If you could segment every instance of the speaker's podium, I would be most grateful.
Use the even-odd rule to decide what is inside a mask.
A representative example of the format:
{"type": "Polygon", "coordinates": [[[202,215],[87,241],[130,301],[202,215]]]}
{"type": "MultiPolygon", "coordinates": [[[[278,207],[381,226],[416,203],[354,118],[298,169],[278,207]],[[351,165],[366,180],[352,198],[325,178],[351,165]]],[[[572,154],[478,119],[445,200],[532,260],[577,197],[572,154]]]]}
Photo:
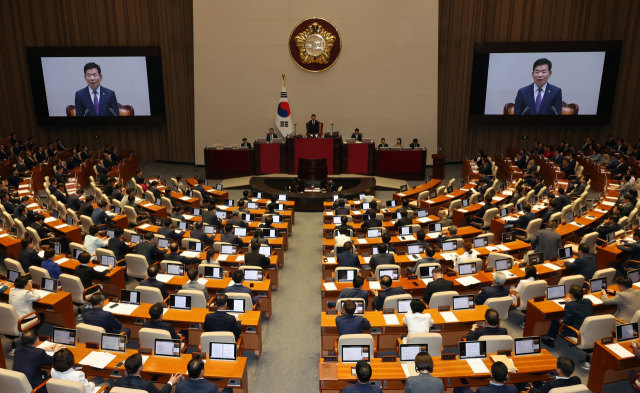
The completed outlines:
{"type": "Polygon", "coordinates": [[[328,169],[327,162],[326,158],[311,158],[313,159],[300,158],[298,165],[298,178],[306,182],[319,182],[328,178],[328,169]]]}

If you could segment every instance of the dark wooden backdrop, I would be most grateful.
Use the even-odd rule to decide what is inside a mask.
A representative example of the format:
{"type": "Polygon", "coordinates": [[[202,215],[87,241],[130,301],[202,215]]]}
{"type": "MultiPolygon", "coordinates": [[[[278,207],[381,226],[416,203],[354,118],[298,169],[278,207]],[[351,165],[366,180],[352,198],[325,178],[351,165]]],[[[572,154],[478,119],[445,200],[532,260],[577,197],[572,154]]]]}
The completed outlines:
{"type": "Polygon", "coordinates": [[[633,0],[440,0],[438,122],[438,138],[448,162],[461,161],[465,155],[472,156],[480,148],[490,155],[505,153],[507,147],[530,148],[536,139],[556,146],[561,139],[574,145],[585,140],[587,136],[603,141],[608,133],[636,142],[640,139],[639,125],[640,113],[640,86],[638,82],[640,71],[640,2],[633,0]],[[611,124],[607,126],[564,126],[468,125],[468,109],[474,42],[590,41],[605,40],[623,40],[622,62],[615,99],[615,107],[611,124]],[[529,139],[521,140],[526,135],[529,139]]]}
{"type": "Polygon", "coordinates": [[[162,160],[180,162],[194,162],[193,57],[193,13],[192,0],[1,0],[0,5],[0,139],[15,131],[24,137],[31,134],[40,144],[60,137],[68,144],[87,144],[92,150],[110,142],[122,149],[130,148],[139,154],[141,161],[162,160]],[[162,126],[36,127],[25,51],[25,47],[34,46],[161,46],[167,124],[162,126]],[[99,135],[100,139],[94,139],[94,135],[99,135]]]}

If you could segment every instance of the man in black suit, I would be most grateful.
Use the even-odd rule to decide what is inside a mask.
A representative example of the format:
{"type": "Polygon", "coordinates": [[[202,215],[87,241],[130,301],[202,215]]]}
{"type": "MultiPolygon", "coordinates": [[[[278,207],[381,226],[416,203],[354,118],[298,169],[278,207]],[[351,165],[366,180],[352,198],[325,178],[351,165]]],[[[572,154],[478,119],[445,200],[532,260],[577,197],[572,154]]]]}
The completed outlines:
{"type": "Polygon", "coordinates": [[[21,204],[20,204],[14,212],[18,214],[17,215],[16,219],[23,223],[23,226],[26,228],[31,226],[32,225],[32,221],[27,215],[27,210],[25,206],[21,204]]]}
{"type": "Polygon", "coordinates": [[[243,138],[242,141],[242,145],[241,143],[240,147],[247,147],[250,151],[251,149],[251,145],[252,144],[248,143],[247,138],[243,138]]]}
{"type": "Polygon", "coordinates": [[[428,283],[426,290],[423,296],[424,303],[428,305],[433,294],[440,292],[449,291],[454,291],[454,281],[445,280],[443,277],[443,273],[441,268],[438,267],[432,270],[433,281],[428,283]]]}
{"type": "Polygon", "coordinates": [[[360,264],[359,259],[357,254],[353,253],[353,246],[351,241],[348,241],[343,244],[343,252],[336,254],[336,261],[339,267],[352,267],[359,268],[360,264]]]}
{"type": "Polygon", "coordinates": [[[145,178],[143,177],[143,173],[142,171],[138,169],[139,170],[135,170],[134,175],[134,179],[137,185],[138,184],[144,184],[145,178]]]}
{"type": "Polygon", "coordinates": [[[364,229],[381,227],[382,225],[382,221],[378,219],[376,219],[376,216],[377,212],[372,208],[370,208],[366,213],[369,217],[369,219],[368,219],[363,222],[361,227],[364,229]]]}
{"type": "MultiPolygon", "coordinates": [[[[423,241],[423,249],[426,254],[426,258],[421,258],[416,261],[416,265],[413,267],[406,267],[407,272],[419,274],[417,271],[419,265],[423,263],[436,263],[440,264],[440,260],[433,258],[436,252],[436,248],[428,243],[423,241]]],[[[419,231],[418,233],[422,232],[422,238],[423,240],[425,235],[424,231],[419,231]]],[[[434,279],[435,281],[435,276],[434,279]]]]}
{"type": "Polygon", "coordinates": [[[109,240],[107,248],[114,253],[117,262],[118,261],[124,259],[126,253],[130,253],[135,251],[135,247],[127,245],[123,237],[124,233],[124,229],[120,227],[114,227],[114,237],[109,240]]]}
{"type": "Polygon", "coordinates": [[[492,167],[487,158],[483,157],[481,166],[478,166],[478,172],[481,174],[488,175],[492,175],[492,167]]]}
{"type": "Polygon", "coordinates": [[[198,262],[198,257],[192,258],[188,258],[180,254],[179,249],[179,245],[177,241],[172,241],[168,248],[170,252],[166,253],[163,258],[163,261],[179,262],[186,266],[198,262]]]}
{"type": "Polygon", "coordinates": [[[61,183],[66,183],[68,182],[68,178],[64,173],[65,168],[61,165],[58,165],[56,168],[56,172],[55,176],[58,182],[61,183]]]}
{"type": "MultiPolygon", "coordinates": [[[[502,362],[497,361],[492,364],[491,369],[491,379],[489,385],[479,387],[474,393],[517,393],[518,391],[515,385],[505,385],[508,375],[508,367],[502,362]]],[[[468,387],[455,387],[452,393],[473,393],[473,391],[468,387]]]]}
{"type": "MultiPolygon", "coordinates": [[[[176,373],[171,376],[167,384],[165,384],[159,391],[152,381],[142,378],[141,374],[143,370],[143,360],[142,355],[136,353],[127,358],[124,365],[127,372],[127,377],[116,378],[115,386],[123,388],[142,390],[151,393],[169,393],[173,390],[173,386],[183,379],[181,373],[176,373]]],[[[145,325],[151,322],[146,322],[142,327],[147,327],[145,325]]]]}
{"type": "MultiPolygon", "coordinates": [[[[547,223],[552,215],[559,212],[557,208],[557,204],[556,199],[558,198],[553,198],[549,203],[549,207],[546,212],[542,215],[541,219],[543,224],[547,223]]],[[[531,220],[536,219],[535,213],[531,213],[531,207],[528,203],[523,206],[529,206],[529,214],[533,217],[528,220],[524,226],[522,224],[517,227],[522,229],[526,229],[526,226],[531,220]]],[[[520,217],[518,221],[519,223],[526,215],[521,217],[520,217]]]]}
{"type": "Polygon", "coordinates": [[[527,156],[525,155],[523,150],[522,150],[517,153],[515,163],[522,172],[526,169],[527,161],[527,156]]]}
{"type": "Polygon", "coordinates": [[[377,246],[378,253],[372,256],[369,263],[371,268],[371,272],[375,272],[376,268],[381,265],[395,264],[394,254],[389,253],[387,247],[383,242],[377,246]]]}
{"type": "Polygon", "coordinates": [[[158,273],[158,264],[151,264],[147,269],[148,278],[145,279],[140,282],[140,285],[143,286],[158,288],[161,292],[163,299],[166,299],[169,295],[163,282],[157,280],[156,277],[158,273]]]}
{"type": "Polygon", "coordinates": [[[578,257],[572,262],[565,262],[564,264],[566,269],[570,270],[574,275],[582,275],[587,282],[592,279],[594,274],[598,268],[596,259],[596,255],[590,254],[589,245],[583,243],[578,245],[578,257]]]}
{"type": "Polygon", "coordinates": [[[238,226],[244,228],[248,227],[248,226],[247,222],[246,222],[240,218],[240,213],[239,209],[234,209],[232,212],[232,218],[228,219],[226,224],[234,226],[238,226]]]}
{"type": "MultiPolygon", "coordinates": [[[[35,154],[34,159],[38,162],[42,162],[46,160],[47,159],[43,151],[42,147],[38,147],[38,149],[36,153],[35,154]]],[[[4,149],[1,145],[2,150],[4,150],[4,149]]]]}
{"type": "Polygon", "coordinates": [[[273,128],[271,128],[270,127],[269,132],[266,137],[267,142],[273,142],[273,138],[274,139],[278,138],[278,135],[275,133],[273,128]]]}
{"type": "Polygon", "coordinates": [[[222,221],[215,215],[215,205],[211,204],[208,205],[208,210],[203,211],[201,215],[202,219],[202,223],[203,222],[208,225],[220,227],[222,225],[222,221]]]}
{"type": "Polygon", "coordinates": [[[84,193],[84,189],[80,188],[78,188],[75,193],[71,195],[67,198],[67,202],[66,207],[69,209],[74,210],[72,211],[77,212],[80,210],[82,202],[81,202],[80,198],[84,193]]]}
{"type": "Polygon", "coordinates": [[[225,331],[234,333],[236,341],[239,339],[241,331],[241,322],[236,320],[236,318],[226,312],[227,308],[228,298],[227,294],[218,294],[215,299],[215,302],[217,306],[217,311],[206,315],[204,323],[204,332],[210,332],[225,331]]]}
{"type": "Polygon", "coordinates": [[[81,263],[74,270],[74,276],[80,278],[82,284],[85,289],[93,285],[92,280],[95,278],[102,278],[114,268],[114,266],[108,266],[107,270],[100,272],[89,266],[88,265],[91,259],[91,254],[85,251],[80,254],[77,259],[81,263]]]}
{"type": "Polygon", "coordinates": [[[408,217],[408,213],[406,210],[400,212],[401,216],[401,218],[394,223],[394,228],[395,226],[396,231],[398,231],[399,227],[411,225],[413,224],[413,220],[409,218],[408,217]]]}
{"type": "Polygon", "coordinates": [[[229,243],[238,246],[242,246],[243,242],[242,241],[238,236],[233,233],[233,226],[227,222],[227,223],[224,228],[225,232],[221,234],[221,242],[229,243]]]}
{"type": "Polygon", "coordinates": [[[386,139],[385,138],[381,138],[380,143],[378,147],[378,149],[383,148],[387,148],[390,146],[386,143],[386,139]]]}
{"type": "MultiPolygon", "coordinates": [[[[368,292],[362,289],[361,289],[364,283],[364,277],[357,275],[355,275],[352,282],[354,287],[350,288],[343,288],[340,292],[337,300],[347,298],[360,298],[364,300],[364,304],[365,310],[368,306],[368,292]]],[[[337,301],[328,301],[327,304],[329,308],[335,308],[337,301]]]]}
{"type": "Polygon", "coordinates": [[[336,216],[345,216],[350,214],[350,209],[349,207],[345,207],[345,201],[343,200],[339,200],[338,202],[338,206],[335,210],[334,212],[336,216]]]}
{"type": "Polygon", "coordinates": [[[36,230],[37,233],[41,240],[48,238],[53,238],[45,243],[49,244],[53,241],[60,243],[61,247],[61,251],[64,253],[70,253],[70,250],[68,246],[68,240],[64,237],[59,236],[55,236],[45,228],[44,223],[45,218],[43,214],[39,214],[34,217],[34,222],[31,227],[36,230]]]}
{"type": "Polygon", "coordinates": [[[22,249],[18,252],[18,261],[21,265],[25,273],[29,273],[29,266],[35,266],[40,267],[40,266],[44,259],[39,256],[36,248],[33,242],[33,239],[29,237],[25,237],[21,242],[22,249]]]}
{"type": "Polygon", "coordinates": [[[171,218],[166,218],[164,221],[164,226],[158,229],[157,233],[160,235],[164,236],[166,238],[171,240],[175,239],[179,239],[181,238],[181,234],[176,233],[176,231],[170,227],[174,224],[171,218]]]}
{"type": "Polygon", "coordinates": [[[353,226],[349,225],[348,224],[348,218],[346,215],[341,217],[341,225],[335,227],[335,230],[338,230],[340,234],[347,234],[346,230],[351,230],[352,232],[350,233],[354,234],[354,230],[353,226]]]}
{"type": "Polygon", "coordinates": [[[488,335],[508,335],[507,329],[499,327],[500,319],[498,312],[494,309],[488,309],[485,313],[485,327],[479,329],[477,323],[473,324],[471,329],[466,337],[467,341],[477,341],[480,337],[488,335]]]}
{"type": "Polygon", "coordinates": [[[273,223],[273,215],[266,215],[263,222],[259,224],[258,228],[269,228],[273,229],[274,228],[273,223]]]}
{"type": "Polygon", "coordinates": [[[610,214],[602,225],[597,227],[595,230],[598,234],[599,240],[606,241],[606,236],[610,233],[615,232],[623,228],[617,223],[620,217],[614,213],[610,214]]]}
{"type": "MultiPolygon", "coordinates": [[[[53,357],[48,355],[45,350],[41,348],[37,348],[40,343],[38,333],[36,329],[29,329],[21,335],[22,346],[16,348],[14,354],[13,371],[20,372],[26,376],[33,389],[48,378],[48,373],[42,370],[43,366],[52,364],[53,357]]],[[[61,347],[57,344],[45,349],[48,350],[57,351],[61,347]]]]}
{"type": "Polygon", "coordinates": [[[410,148],[415,149],[420,147],[420,143],[419,145],[418,140],[417,138],[414,138],[412,142],[409,146],[410,148]]]}
{"type": "Polygon", "coordinates": [[[228,286],[224,289],[224,293],[244,293],[248,295],[252,298],[252,303],[255,304],[259,301],[259,296],[254,296],[253,293],[249,287],[243,285],[244,280],[245,276],[244,274],[244,270],[237,270],[231,274],[234,285],[228,286]]]}
{"type": "Polygon", "coordinates": [[[249,253],[245,254],[245,266],[252,266],[261,267],[265,270],[270,264],[270,259],[263,255],[259,253],[260,244],[257,238],[253,238],[250,243],[252,251],[249,253]]]}
{"type": "Polygon", "coordinates": [[[380,280],[380,285],[383,292],[378,292],[378,290],[372,289],[371,291],[375,297],[374,299],[373,306],[376,311],[380,311],[384,304],[384,300],[389,296],[403,294],[407,292],[401,287],[392,287],[393,280],[388,276],[383,276],[380,280]]]}
{"type": "Polygon", "coordinates": [[[571,204],[570,198],[564,194],[566,193],[565,188],[559,187],[557,191],[558,191],[557,195],[555,199],[556,203],[556,207],[557,211],[562,211],[563,208],[568,205],[571,204]]]}
{"type": "MultiPolygon", "coordinates": [[[[53,195],[55,196],[57,200],[65,205],[68,201],[68,198],[66,194],[66,191],[64,183],[59,182],[57,186],[57,188],[53,195]]],[[[54,207],[57,208],[57,207],[58,206],[54,207]]]]}
{"type": "Polygon", "coordinates": [[[575,368],[574,362],[568,357],[561,356],[557,359],[556,370],[557,378],[546,381],[539,381],[533,382],[533,386],[528,383],[516,383],[515,385],[520,392],[527,391],[530,393],[549,393],[551,389],[560,388],[581,384],[581,379],[577,376],[571,376],[575,368]]]}
{"type": "Polygon", "coordinates": [[[313,136],[317,137],[320,133],[320,124],[316,119],[315,113],[311,115],[311,120],[308,122],[306,126],[307,130],[306,136],[308,137],[313,136]]]}
{"type": "Polygon", "coordinates": [[[491,202],[492,202],[492,196],[485,196],[484,198],[484,202],[485,204],[477,211],[475,216],[471,216],[467,217],[467,223],[470,225],[473,220],[476,219],[483,220],[484,215],[487,210],[494,208],[494,207],[491,202]]]}
{"type": "Polygon", "coordinates": [[[238,209],[237,209],[239,213],[244,213],[249,214],[250,212],[250,210],[246,208],[247,204],[247,200],[243,199],[239,199],[237,203],[238,205],[238,209]]]}
{"type": "Polygon", "coordinates": [[[93,294],[90,301],[93,308],[84,311],[83,316],[84,323],[93,326],[102,327],[106,333],[118,334],[124,332],[128,337],[132,334],[129,328],[123,328],[121,322],[117,320],[112,313],[103,310],[105,300],[105,296],[99,292],[93,294]]]}
{"type": "Polygon", "coordinates": [[[148,188],[148,191],[151,191],[155,198],[158,199],[162,197],[162,196],[161,192],[157,189],[158,183],[157,181],[153,181],[148,188]]]}
{"type": "Polygon", "coordinates": [[[351,139],[355,139],[357,141],[362,142],[362,138],[363,138],[362,134],[360,133],[358,128],[356,128],[352,134],[351,137],[351,139]]]}
{"type": "Polygon", "coordinates": [[[337,192],[339,187],[338,186],[332,179],[327,179],[324,190],[327,192],[337,192]]]}
{"type": "Polygon", "coordinates": [[[191,393],[195,392],[204,393],[232,393],[234,389],[229,387],[219,390],[217,384],[206,379],[204,377],[205,364],[201,357],[195,357],[188,362],[187,369],[190,379],[185,379],[179,382],[174,393],[191,393]]]}
{"type": "Polygon", "coordinates": [[[623,156],[620,157],[620,162],[616,168],[614,170],[611,175],[612,177],[617,179],[621,179],[623,175],[627,174],[629,169],[629,166],[627,162],[627,157],[623,155],[623,156]]]}
{"type": "Polygon", "coordinates": [[[14,167],[11,169],[11,173],[8,179],[8,186],[11,187],[15,188],[16,192],[18,190],[22,179],[19,175],[18,168],[14,167]]]}
{"type": "Polygon", "coordinates": [[[179,333],[176,333],[174,328],[171,323],[162,321],[163,312],[164,312],[162,304],[153,304],[149,309],[149,314],[151,319],[144,322],[142,327],[144,328],[157,329],[164,330],[170,333],[172,339],[179,339],[183,336],[179,333]]]}
{"type": "Polygon", "coordinates": [[[144,242],[138,243],[135,247],[135,253],[144,256],[146,259],[148,264],[151,265],[154,263],[154,256],[163,256],[168,250],[160,250],[153,241],[155,235],[151,232],[147,232],[144,236],[144,242]]]}
{"type": "Polygon", "coordinates": [[[89,217],[93,214],[93,208],[94,196],[92,195],[88,195],[85,199],[85,203],[82,203],[82,204],[77,212],[78,217],[82,215],[89,217]]]}
{"type": "MultiPolygon", "coordinates": [[[[585,318],[594,315],[592,302],[587,299],[583,299],[583,290],[581,285],[571,285],[569,292],[569,301],[565,304],[564,311],[564,320],[552,320],[548,333],[548,338],[542,338],[543,343],[552,348],[556,345],[554,342],[559,330],[561,323],[572,327],[577,330],[580,330],[585,318]]],[[[565,327],[562,332],[562,336],[575,337],[578,335],[572,330],[565,327]]]]}
{"type": "Polygon", "coordinates": [[[487,299],[492,298],[508,296],[509,294],[509,288],[504,286],[506,280],[506,276],[501,272],[497,272],[494,276],[492,286],[482,289],[480,293],[476,297],[476,305],[483,305],[487,299]]]}
{"type": "Polygon", "coordinates": [[[354,314],[356,310],[356,305],[352,300],[348,300],[343,303],[341,311],[341,315],[337,317],[335,321],[339,336],[346,334],[362,334],[364,330],[369,330],[371,326],[370,322],[364,317],[354,314]]]}
{"type": "Polygon", "coordinates": [[[626,153],[627,149],[627,147],[628,146],[624,145],[624,140],[622,139],[618,139],[616,144],[613,149],[614,152],[619,152],[623,154],[626,153]]]}
{"type": "Polygon", "coordinates": [[[82,161],[79,156],[76,150],[74,149],[71,156],[67,161],[67,168],[68,170],[72,170],[82,164],[82,161]]]}
{"type": "Polygon", "coordinates": [[[214,237],[209,235],[205,234],[203,228],[204,223],[200,221],[195,223],[194,229],[191,230],[189,237],[197,239],[205,244],[206,245],[204,246],[213,244],[214,240],[214,237]]]}

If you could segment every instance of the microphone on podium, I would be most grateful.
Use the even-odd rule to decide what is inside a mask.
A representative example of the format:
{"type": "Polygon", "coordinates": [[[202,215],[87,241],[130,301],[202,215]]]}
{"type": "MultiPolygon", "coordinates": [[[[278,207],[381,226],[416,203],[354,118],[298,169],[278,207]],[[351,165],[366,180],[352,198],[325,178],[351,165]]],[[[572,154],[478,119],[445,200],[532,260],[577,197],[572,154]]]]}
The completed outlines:
{"type": "Polygon", "coordinates": [[[529,111],[530,108],[528,107],[526,107],[521,114],[522,115],[523,115],[528,111],[529,111]]]}
{"type": "Polygon", "coordinates": [[[89,111],[89,108],[87,108],[84,113],[83,117],[86,116],[89,111]]]}
{"type": "Polygon", "coordinates": [[[551,106],[551,109],[555,115],[559,115],[558,114],[555,107],[553,106],[551,106]]]}
{"type": "Polygon", "coordinates": [[[116,116],[113,109],[111,108],[109,108],[109,110],[113,116],[116,116]]]}

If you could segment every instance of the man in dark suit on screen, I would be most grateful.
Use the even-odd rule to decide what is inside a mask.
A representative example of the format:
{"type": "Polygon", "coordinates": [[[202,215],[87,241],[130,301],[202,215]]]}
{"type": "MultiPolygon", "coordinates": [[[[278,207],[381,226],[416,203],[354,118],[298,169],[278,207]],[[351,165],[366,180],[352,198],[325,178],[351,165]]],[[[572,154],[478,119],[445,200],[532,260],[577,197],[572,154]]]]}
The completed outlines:
{"type": "Polygon", "coordinates": [[[311,119],[307,124],[307,131],[306,136],[309,137],[315,137],[319,136],[321,132],[320,128],[320,124],[316,119],[316,118],[315,114],[312,114],[311,119]]]}
{"type": "Polygon", "coordinates": [[[562,90],[558,87],[549,84],[548,80],[552,74],[552,62],[544,57],[534,62],[532,75],[534,83],[518,90],[515,102],[514,115],[557,115],[561,114],[562,106],[562,90]]]}
{"type": "Polygon", "coordinates": [[[95,63],[91,62],[84,65],[84,77],[89,87],[78,90],[75,95],[76,116],[119,116],[119,110],[116,97],[115,92],[104,87],[100,86],[102,78],[101,67],[95,63]]]}

